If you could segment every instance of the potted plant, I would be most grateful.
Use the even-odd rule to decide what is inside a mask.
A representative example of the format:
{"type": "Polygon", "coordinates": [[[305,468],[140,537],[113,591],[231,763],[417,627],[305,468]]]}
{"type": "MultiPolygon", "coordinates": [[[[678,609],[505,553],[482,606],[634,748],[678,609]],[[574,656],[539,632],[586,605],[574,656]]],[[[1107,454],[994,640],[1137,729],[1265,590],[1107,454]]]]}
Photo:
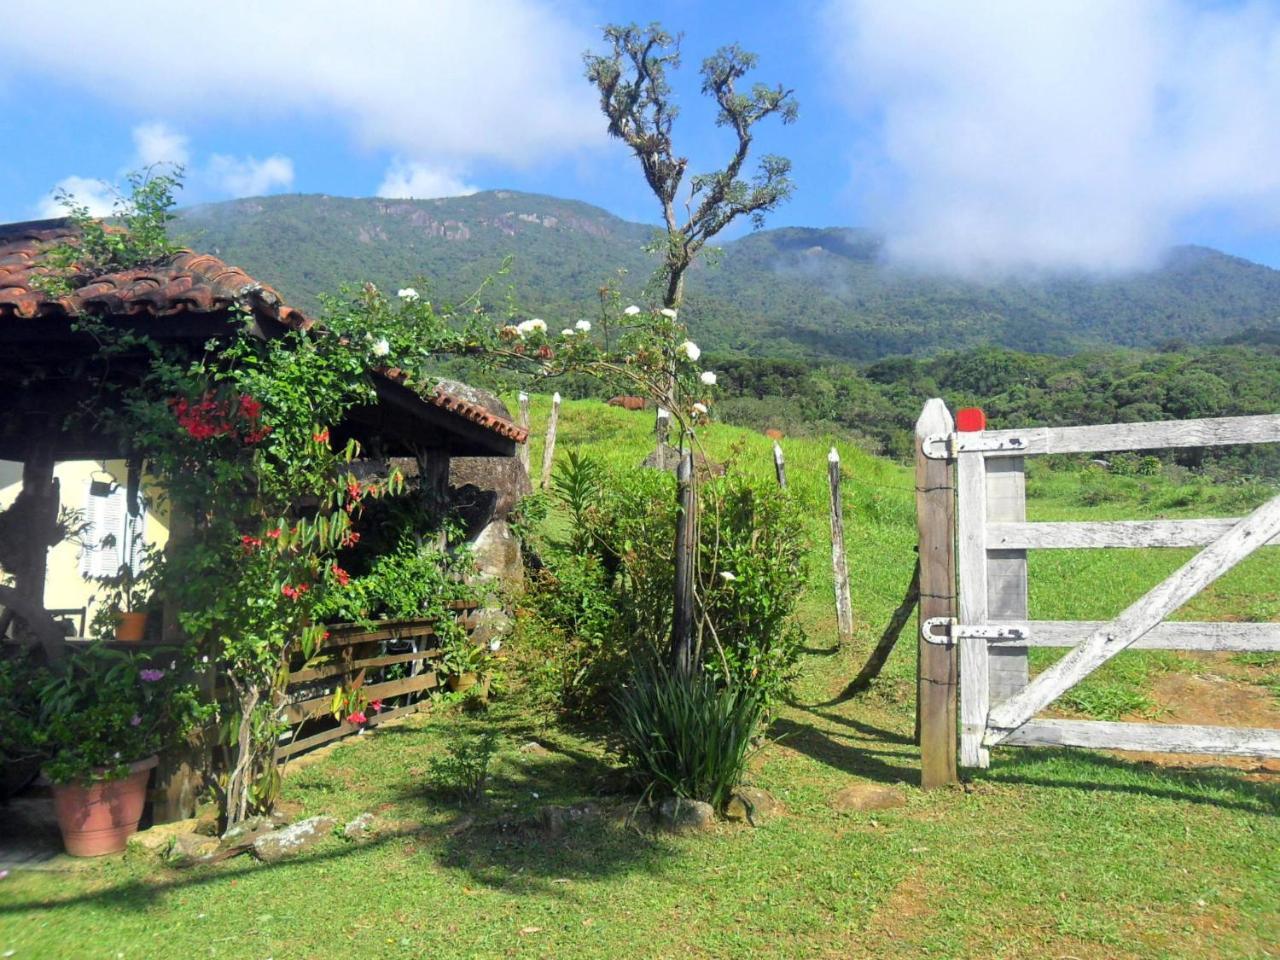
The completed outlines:
{"type": "Polygon", "coordinates": [[[446,676],[446,684],[451,691],[460,692],[473,691],[478,685],[480,698],[487,696],[489,678],[488,673],[492,658],[487,648],[475,642],[457,622],[450,619],[441,622],[436,629],[448,624],[441,638],[443,653],[442,666],[446,676]]]}
{"type": "Polygon", "coordinates": [[[163,565],[163,554],[152,545],[143,545],[140,550],[141,554],[138,573],[129,563],[121,564],[114,576],[94,578],[106,589],[106,596],[95,612],[92,623],[94,636],[100,639],[113,638],[118,642],[140,642],[145,636],[150,607],[160,581],[163,565]]]}
{"type": "Polygon", "coordinates": [[[200,705],[194,684],[178,683],[177,659],[157,660],[95,644],[35,673],[31,686],[35,692],[36,718],[30,729],[34,747],[42,759],[42,769],[53,788],[55,810],[67,852],[75,856],[97,856],[122,851],[129,836],[136,831],[145,806],[147,782],[161,750],[182,740],[211,709],[200,705]]]}

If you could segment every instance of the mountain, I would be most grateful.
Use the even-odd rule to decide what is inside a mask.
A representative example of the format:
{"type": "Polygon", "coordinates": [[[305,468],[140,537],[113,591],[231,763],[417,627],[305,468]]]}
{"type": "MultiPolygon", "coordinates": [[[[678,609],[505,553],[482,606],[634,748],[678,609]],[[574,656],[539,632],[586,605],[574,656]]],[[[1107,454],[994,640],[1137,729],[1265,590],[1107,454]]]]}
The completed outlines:
{"type": "MultiPolygon", "coordinates": [[[[821,356],[868,361],[886,355],[993,344],[1031,351],[1066,353],[1100,345],[1149,346],[1176,340],[1208,343],[1244,332],[1280,328],[1280,272],[1203,247],[1178,247],[1152,272],[1114,278],[1067,276],[979,281],[925,274],[886,265],[878,236],[855,228],[763,230],[724,245],[715,263],[697,265],[690,275],[684,317],[706,349],[745,355],[821,356]]],[[[454,302],[471,295],[507,264],[481,295],[486,304],[501,306],[510,298],[525,312],[569,320],[595,313],[600,285],[623,270],[622,286],[628,299],[639,299],[656,260],[642,249],[655,228],[621,219],[586,203],[499,189],[458,198],[427,200],[356,199],[309,195],[274,196],[198,206],[181,211],[174,231],[185,242],[235,263],[277,288],[297,306],[316,311],[319,295],[369,279],[385,289],[429,286],[431,297],[454,302]]]]}

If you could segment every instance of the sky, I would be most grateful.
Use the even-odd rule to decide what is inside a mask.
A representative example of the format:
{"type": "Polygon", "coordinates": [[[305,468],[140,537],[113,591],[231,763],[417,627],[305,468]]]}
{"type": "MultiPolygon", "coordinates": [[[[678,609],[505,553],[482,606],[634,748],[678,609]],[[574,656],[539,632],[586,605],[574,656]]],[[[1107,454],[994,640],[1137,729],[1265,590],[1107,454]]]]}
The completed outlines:
{"type": "Polygon", "coordinates": [[[684,67],[672,77],[681,112],[675,140],[695,171],[722,167],[733,144],[699,90],[698,64],[719,45],[736,41],[761,57],[752,79],[794,89],[801,115],[790,127],[766,120],[754,149],[792,158],[796,195],[768,218],[768,226],[863,226],[885,235],[887,257],[908,267],[967,275],[1079,272],[1113,274],[1150,269],[1174,243],[1199,243],[1280,268],[1280,0],[955,0],[649,0],[223,0],[214,11],[175,24],[173,4],[154,0],[45,0],[8,8],[0,38],[0,125],[9,130],[0,164],[0,221],[58,215],[52,194],[60,188],[103,210],[124,173],[158,161],[182,162],[187,172],[182,204],[284,192],[427,198],[502,187],[580,199],[632,220],[656,222],[658,210],[625,146],[610,140],[580,60],[606,23],[656,20],[683,36],[684,67]]]}

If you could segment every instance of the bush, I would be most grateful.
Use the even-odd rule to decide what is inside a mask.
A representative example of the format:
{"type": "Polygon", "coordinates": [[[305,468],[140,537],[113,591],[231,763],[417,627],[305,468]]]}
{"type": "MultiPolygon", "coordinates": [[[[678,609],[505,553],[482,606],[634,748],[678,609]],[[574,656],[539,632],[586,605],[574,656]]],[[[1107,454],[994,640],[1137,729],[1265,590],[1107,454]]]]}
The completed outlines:
{"type": "Polygon", "coordinates": [[[450,743],[444,756],[431,758],[428,763],[428,778],[435,787],[465,802],[480,803],[484,799],[490,762],[496,750],[496,737],[491,731],[479,737],[460,739],[450,743]]]}
{"type": "Polygon", "coordinates": [[[706,672],[687,674],[672,670],[654,656],[637,660],[630,682],[617,694],[617,714],[624,758],[637,777],[646,783],[647,794],[669,795],[703,801],[722,811],[742,778],[752,739],[761,725],[766,703],[762,691],[745,684],[721,682],[706,672]]]}

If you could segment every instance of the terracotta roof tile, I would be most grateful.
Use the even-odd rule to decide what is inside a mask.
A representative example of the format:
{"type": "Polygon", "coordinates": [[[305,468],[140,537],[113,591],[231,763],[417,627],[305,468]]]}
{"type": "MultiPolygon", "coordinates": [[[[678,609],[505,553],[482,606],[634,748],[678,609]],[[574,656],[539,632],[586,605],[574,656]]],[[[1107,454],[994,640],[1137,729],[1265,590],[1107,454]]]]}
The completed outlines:
{"type": "MultiPolygon", "coordinates": [[[[284,302],[277,291],[212,255],[183,250],[162,263],[102,276],[59,298],[36,288],[34,279],[51,271],[40,262],[48,250],[77,236],[75,226],[67,219],[0,225],[0,320],[48,318],[67,318],[78,313],[113,316],[173,316],[187,312],[200,313],[220,312],[239,306],[294,329],[309,330],[315,321],[284,302]]],[[[385,368],[377,373],[417,391],[424,401],[462,417],[515,442],[525,442],[529,431],[475,403],[436,387],[429,391],[417,389],[405,371],[385,368]]]]}

